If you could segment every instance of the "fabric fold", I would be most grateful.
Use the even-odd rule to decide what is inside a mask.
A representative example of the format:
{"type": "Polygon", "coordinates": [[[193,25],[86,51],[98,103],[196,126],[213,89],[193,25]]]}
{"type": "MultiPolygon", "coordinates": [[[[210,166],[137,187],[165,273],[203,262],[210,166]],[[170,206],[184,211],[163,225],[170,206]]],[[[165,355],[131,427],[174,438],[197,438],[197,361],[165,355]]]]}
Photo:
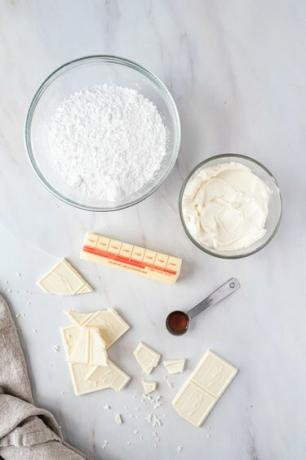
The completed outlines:
{"type": "Polygon", "coordinates": [[[24,354],[19,339],[16,327],[12,318],[7,302],[0,295],[0,457],[10,460],[79,460],[87,459],[81,452],[64,442],[60,428],[55,418],[49,411],[39,408],[34,405],[31,386],[24,354]]]}

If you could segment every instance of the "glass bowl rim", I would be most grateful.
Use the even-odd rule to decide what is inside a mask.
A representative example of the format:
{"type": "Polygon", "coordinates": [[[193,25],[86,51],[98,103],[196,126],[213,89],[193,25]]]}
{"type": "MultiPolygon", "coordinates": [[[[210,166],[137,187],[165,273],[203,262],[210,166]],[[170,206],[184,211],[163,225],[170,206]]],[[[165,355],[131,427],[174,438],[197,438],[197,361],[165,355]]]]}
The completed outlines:
{"type": "Polygon", "coordinates": [[[197,164],[186,177],[182,185],[179,196],[179,211],[180,217],[184,230],[190,241],[202,251],[209,255],[222,259],[238,259],[247,257],[260,251],[273,239],[279,228],[282,216],[282,197],[278,182],[270,170],[257,160],[249,156],[235,153],[226,153],[222,154],[218,154],[211,156],[197,164]],[[221,159],[230,159],[228,158],[240,159],[248,161],[255,164],[264,170],[274,181],[278,191],[280,202],[280,214],[276,225],[269,238],[254,250],[240,254],[235,255],[231,254],[227,255],[212,251],[208,248],[201,246],[193,237],[188,230],[184,220],[182,208],[182,200],[185,189],[188,182],[194,173],[204,165],[211,161],[221,159]]]}
{"type": "Polygon", "coordinates": [[[49,192],[54,196],[69,205],[82,210],[94,212],[110,212],[128,208],[141,202],[153,194],[165,181],[171,172],[176,162],[179,152],[181,140],[181,128],[180,119],[177,107],[173,97],[164,82],[152,72],[136,62],[129,59],[114,55],[100,54],[95,55],[90,55],[78,58],[67,62],[58,67],[49,74],[43,81],[35,92],[28,109],[25,122],[25,143],[26,149],[30,163],[40,181],[49,192]],[[74,67],[88,63],[90,61],[116,64],[130,68],[148,78],[155,86],[163,99],[168,100],[171,115],[172,115],[174,127],[174,144],[172,150],[170,163],[163,177],[146,193],[142,196],[132,201],[116,206],[104,208],[97,206],[89,206],[78,202],[66,197],[52,186],[41,171],[35,158],[32,147],[31,136],[31,129],[34,114],[39,101],[49,86],[66,71],[74,67]]]}

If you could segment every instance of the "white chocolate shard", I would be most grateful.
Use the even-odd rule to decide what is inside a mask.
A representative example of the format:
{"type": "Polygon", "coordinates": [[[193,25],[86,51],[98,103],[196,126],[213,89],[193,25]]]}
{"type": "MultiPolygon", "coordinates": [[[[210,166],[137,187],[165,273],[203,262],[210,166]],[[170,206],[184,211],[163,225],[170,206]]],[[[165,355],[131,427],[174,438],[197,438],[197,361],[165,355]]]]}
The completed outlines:
{"type": "Polygon", "coordinates": [[[121,391],[127,384],[130,380],[130,377],[123,371],[111,361],[108,358],[107,366],[102,367],[98,366],[93,369],[92,368],[84,378],[89,381],[94,382],[101,388],[111,388],[117,391],[121,391]]]}
{"type": "Polygon", "coordinates": [[[155,381],[150,381],[142,380],[142,384],[145,396],[153,392],[157,389],[157,382],[155,381]]]}
{"type": "Polygon", "coordinates": [[[114,418],[115,422],[115,423],[119,425],[123,423],[123,420],[121,414],[117,413],[114,418]]]}
{"type": "Polygon", "coordinates": [[[110,309],[100,310],[94,313],[82,322],[82,326],[91,327],[100,329],[101,334],[106,344],[106,348],[108,348],[114,344],[121,336],[127,332],[130,328],[129,324],[119,315],[115,309],[110,309]]]}
{"type": "Polygon", "coordinates": [[[176,395],[172,403],[179,415],[186,420],[195,426],[200,426],[204,421],[215,404],[229,385],[237,373],[237,369],[222,358],[211,351],[209,349],[204,355],[189,378],[176,395]]]}
{"type": "Polygon", "coordinates": [[[92,287],[88,283],[80,274],[66,259],[62,259],[47,272],[43,277],[38,280],[37,284],[44,292],[57,295],[70,296],[92,292],[93,291],[92,287]]]}
{"type": "Polygon", "coordinates": [[[96,366],[98,365],[103,366],[107,366],[107,355],[105,342],[101,336],[99,329],[95,328],[80,327],[79,330],[79,335],[77,340],[74,346],[71,351],[70,356],[70,361],[75,362],[88,364],[92,366],[96,366]]]}
{"type": "Polygon", "coordinates": [[[84,322],[89,319],[90,316],[94,314],[92,313],[82,313],[78,311],[74,310],[68,310],[64,311],[64,313],[70,320],[73,324],[77,326],[81,326],[83,322],[84,322]]]}
{"type": "Polygon", "coordinates": [[[160,360],[161,355],[146,345],[141,342],[137,345],[137,346],[133,353],[137,361],[144,373],[149,374],[151,373],[153,369],[157,366],[160,360]]]}
{"type": "Polygon", "coordinates": [[[101,390],[105,388],[103,385],[99,386],[96,381],[90,381],[86,380],[85,376],[91,371],[92,371],[92,367],[86,364],[80,363],[68,363],[69,370],[71,375],[74,391],[77,396],[97,391],[101,390]]]}
{"type": "Polygon", "coordinates": [[[183,372],[185,365],[185,359],[170,359],[172,360],[167,360],[163,361],[163,364],[164,366],[167,370],[169,374],[175,374],[183,372]]]}

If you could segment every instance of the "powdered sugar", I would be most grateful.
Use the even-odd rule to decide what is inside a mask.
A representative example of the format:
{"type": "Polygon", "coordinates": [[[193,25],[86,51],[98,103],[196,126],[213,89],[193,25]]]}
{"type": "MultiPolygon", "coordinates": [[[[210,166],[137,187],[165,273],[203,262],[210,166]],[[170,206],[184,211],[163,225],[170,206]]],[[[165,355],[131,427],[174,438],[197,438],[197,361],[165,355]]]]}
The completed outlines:
{"type": "Polygon", "coordinates": [[[159,169],[166,154],[166,130],[161,117],[154,104],[135,90],[118,86],[105,85],[86,88],[73,94],[62,102],[51,119],[49,126],[49,140],[51,161],[55,168],[67,185],[74,188],[79,192],[93,199],[104,201],[120,201],[133,194],[151,180],[159,169]]]}

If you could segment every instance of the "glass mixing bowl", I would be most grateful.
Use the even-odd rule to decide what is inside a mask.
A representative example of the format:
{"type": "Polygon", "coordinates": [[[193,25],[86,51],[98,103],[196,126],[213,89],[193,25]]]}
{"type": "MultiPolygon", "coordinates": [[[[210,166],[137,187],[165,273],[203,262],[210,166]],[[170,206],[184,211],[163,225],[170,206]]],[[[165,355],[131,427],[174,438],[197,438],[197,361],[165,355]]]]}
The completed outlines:
{"type": "Polygon", "coordinates": [[[211,157],[198,164],[191,172],[185,180],[181,189],[179,200],[179,210],[182,223],[185,231],[190,240],[201,250],[213,256],[225,259],[233,259],[245,257],[255,253],[263,248],[272,240],[276,233],[280,223],[282,208],[282,201],[280,191],[276,180],[270,171],[260,163],[254,159],[244,155],[234,154],[223,154],[211,157]],[[266,231],[265,235],[249,247],[238,250],[233,250],[221,251],[210,247],[206,247],[200,244],[190,233],[184,219],[184,214],[182,208],[182,200],[186,186],[189,181],[199,170],[203,168],[215,166],[225,162],[237,162],[246,166],[268,186],[272,192],[270,197],[268,217],[266,223],[266,231]]]}
{"type": "Polygon", "coordinates": [[[25,133],[26,146],[31,163],[40,180],[51,193],[63,201],[73,206],[90,211],[109,211],[122,209],[140,202],[152,194],[164,181],[174,166],[178,155],[180,144],[180,122],[178,112],[174,100],[165,85],[154,74],[132,61],[114,56],[100,55],[81,58],[63,65],[54,71],[41,85],[34,96],[29,108],[26,120],[25,133]],[[105,84],[116,85],[135,89],[155,104],[165,124],[167,135],[166,155],[160,169],[148,183],[132,195],[128,196],[125,200],[113,202],[94,200],[81,194],[74,189],[66,185],[54,168],[50,160],[48,140],[48,121],[62,101],[73,93],[89,86],[105,84]]]}

